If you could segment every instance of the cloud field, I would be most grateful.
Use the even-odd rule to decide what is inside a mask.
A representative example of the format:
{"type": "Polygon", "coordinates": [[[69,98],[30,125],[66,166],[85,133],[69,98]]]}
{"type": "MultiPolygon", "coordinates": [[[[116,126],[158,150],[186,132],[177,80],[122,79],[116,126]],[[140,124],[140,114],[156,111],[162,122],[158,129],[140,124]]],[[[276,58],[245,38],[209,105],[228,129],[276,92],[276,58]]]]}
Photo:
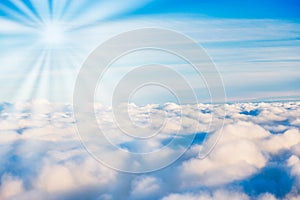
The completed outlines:
{"type": "MultiPolygon", "coordinates": [[[[107,137],[112,143],[125,151],[139,153],[147,153],[164,147],[176,132],[182,138],[196,132],[194,140],[192,144],[182,157],[170,165],[160,170],[148,173],[136,174],[130,174],[116,171],[98,162],[85,150],[76,131],[76,121],[72,113],[72,105],[64,105],[56,104],[43,100],[18,103],[0,103],[0,199],[6,200],[17,199],[23,200],[32,199],[156,199],[171,200],[184,199],[191,200],[198,199],[300,199],[300,102],[242,103],[226,104],[226,114],[221,136],[212,152],[204,160],[198,157],[204,138],[215,131],[222,131],[217,127],[210,127],[211,132],[207,131],[213,114],[215,120],[223,121],[221,105],[200,104],[196,105],[178,105],[171,103],[156,105],[139,106],[131,104],[129,109],[132,122],[139,126],[151,129],[162,120],[166,121],[165,125],[155,137],[141,143],[122,133],[114,125],[110,107],[98,104],[94,106],[99,125],[107,137]]],[[[126,157],[115,156],[121,162],[131,164],[126,157]]],[[[170,152],[174,151],[174,147],[168,147],[170,152]]],[[[163,155],[167,157],[172,153],[163,155]]]]}

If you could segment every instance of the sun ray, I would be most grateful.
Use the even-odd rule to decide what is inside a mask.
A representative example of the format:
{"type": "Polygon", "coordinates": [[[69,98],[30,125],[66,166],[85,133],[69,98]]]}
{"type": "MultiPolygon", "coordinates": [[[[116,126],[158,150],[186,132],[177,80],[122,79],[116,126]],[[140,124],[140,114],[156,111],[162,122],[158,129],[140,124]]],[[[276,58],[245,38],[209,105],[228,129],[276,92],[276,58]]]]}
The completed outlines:
{"type": "Polygon", "coordinates": [[[76,11],[81,8],[82,10],[81,9],[80,13],[85,12],[83,11],[85,8],[87,3],[85,1],[81,0],[74,1],[68,0],[66,0],[66,3],[62,10],[62,14],[61,18],[69,22],[72,22],[73,20],[73,16],[76,11]]]}
{"type": "Polygon", "coordinates": [[[47,51],[43,50],[36,56],[36,60],[35,63],[29,64],[28,67],[30,68],[24,77],[24,80],[19,82],[20,86],[15,92],[14,99],[18,101],[21,100],[25,101],[31,99],[32,99],[32,94],[34,93],[36,80],[38,79],[38,72],[40,69],[43,63],[46,52],[47,51]]]}
{"type": "Polygon", "coordinates": [[[53,1],[51,0],[47,0],[48,2],[49,17],[49,19],[53,19],[53,1]]]}
{"type": "Polygon", "coordinates": [[[44,70],[48,67],[49,63],[49,51],[46,50],[39,68],[38,69],[36,73],[36,78],[33,84],[36,87],[32,91],[30,96],[35,99],[39,99],[46,98],[46,96],[43,96],[46,94],[46,90],[45,77],[47,76],[46,72],[48,71],[44,70]]]}
{"type": "Polygon", "coordinates": [[[42,22],[42,18],[41,17],[35,8],[36,7],[33,7],[31,0],[25,0],[23,1],[25,5],[26,7],[27,5],[28,9],[30,9],[35,16],[42,22]]]}
{"type": "Polygon", "coordinates": [[[34,0],[30,0],[31,2],[32,7],[36,10],[39,16],[41,17],[42,21],[44,21],[50,19],[51,19],[51,17],[48,6],[49,6],[47,1],[34,0]]]}
{"type": "Polygon", "coordinates": [[[19,8],[19,10],[22,10],[28,17],[29,18],[35,22],[35,23],[39,24],[41,23],[41,19],[27,6],[26,5],[24,2],[25,1],[14,0],[13,3],[15,6],[19,8]]]}
{"type": "MultiPolygon", "coordinates": [[[[55,15],[56,19],[63,19],[68,10],[73,3],[75,2],[71,0],[64,0],[64,3],[59,3],[62,2],[58,0],[54,0],[54,6],[56,9],[55,8],[56,13],[55,15]],[[57,6],[60,5],[62,6],[57,6]],[[72,4],[71,3],[72,1],[72,4]]],[[[75,1],[77,2],[78,2],[80,1],[75,1]]]]}
{"type": "Polygon", "coordinates": [[[23,16],[22,14],[17,11],[14,10],[9,7],[3,6],[5,5],[0,5],[0,10],[2,10],[7,16],[11,16],[9,18],[10,21],[14,21],[15,23],[19,23],[23,25],[21,26],[31,26],[33,25],[32,20],[28,19],[28,18],[23,16]]]}
{"type": "Polygon", "coordinates": [[[73,29],[79,29],[83,27],[90,26],[97,24],[100,22],[106,21],[111,18],[119,15],[141,6],[148,2],[146,1],[139,1],[136,0],[128,2],[122,1],[94,1],[93,3],[87,4],[83,4],[75,6],[69,9],[69,16],[64,17],[69,21],[73,21],[73,29]],[[81,13],[79,14],[76,13],[81,13]]]}
{"type": "MultiPolygon", "coordinates": [[[[33,0],[20,1],[12,0],[12,7],[6,8],[7,4],[3,4],[5,12],[12,16],[11,20],[7,20],[0,24],[0,28],[3,27],[0,32],[5,38],[12,37],[13,43],[6,43],[8,48],[17,49],[25,49],[29,51],[28,46],[32,47],[28,53],[28,57],[31,61],[22,63],[22,70],[25,75],[18,79],[18,83],[21,85],[16,92],[15,99],[23,99],[45,98],[54,100],[61,96],[66,96],[71,97],[72,85],[75,81],[77,71],[90,51],[96,45],[88,38],[83,41],[82,36],[85,32],[81,32],[76,29],[72,29],[72,27],[81,27],[87,24],[99,21],[121,13],[131,9],[141,4],[140,2],[134,1],[126,5],[121,2],[115,2],[105,1],[89,3],[80,0],[72,3],[72,5],[70,0],[49,0],[45,1],[33,0]],[[69,91],[69,93],[65,95],[63,91],[69,91]],[[100,10],[95,10],[96,5],[100,10]],[[21,43],[23,38],[27,39],[21,43]],[[78,16],[73,14],[78,12],[78,16]],[[114,11],[113,7],[117,7],[114,11]]],[[[100,42],[103,38],[98,38],[96,42],[100,42]]]]}
{"type": "Polygon", "coordinates": [[[45,98],[49,100],[51,96],[49,88],[50,88],[49,78],[53,72],[51,71],[50,70],[50,66],[52,63],[50,58],[51,58],[52,51],[47,51],[47,53],[45,59],[44,66],[40,72],[39,76],[40,78],[37,83],[39,86],[36,92],[36,97],[39,98],[45,98]]]}
{"type": "Polygon", "coordinates": [[[72,98],[72,93],[73,87],[72,87],[75,81],[75,79],[77,72],[78,67],[79,69],[80,63],[76,62],[76,60],[70,51],[66,50],[64,54],[58,54],[57,56],[58,62],[61,64],[51,70],[56,74],[53,74],[51,82],[54,95],[56,99],[64,98],[68,98],[68,99],[72,98]],[[67,91],[68,92],[63,92],[63,91],[67,91]]]}
{"type": "MultiPolygon", "coordinates": [[[[27,26],[20,23],[15,22],[15,21],[3,19],[0,18],[0,39],[2,39],[8,42],[11,42],[16,43],[16,41],[12,39],[17,39],[16,36],[19,36],[20,40],[24,40],[24,35],[26,39],[26,37],[29,36],[34,38],[36,33],[38,32],[36,29],[30,26],[27,26]],[[7,39],[10,38],[12,38],[11,39],[7,39]]],[[[3,46],[3,43],[2,44],[3,46]]]]}

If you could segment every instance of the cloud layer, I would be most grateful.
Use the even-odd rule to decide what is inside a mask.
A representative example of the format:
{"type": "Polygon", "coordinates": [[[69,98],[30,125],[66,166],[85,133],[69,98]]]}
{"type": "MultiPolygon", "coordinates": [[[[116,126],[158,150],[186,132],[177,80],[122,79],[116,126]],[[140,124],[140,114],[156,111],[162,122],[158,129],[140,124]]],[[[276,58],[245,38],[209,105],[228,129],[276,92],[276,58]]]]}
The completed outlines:
{"type": "MultiPolygon", "coordinates": [[[[162,199],[166,200],[187,199],[239,199],[296,199],[300,197],[300,121],[300,102],[247,103],[231,104],[226,105],[226,118],[221,137],[214,149],[205,159],[199,159],[199,152],[203,143],[203,139],[211,133],[206,131],[210,121],[211,114],[215,115],[215,120],[222,121],[221,105],[213,105],[204,104],[179,106],[175,104],[169,103],[162,106],[156,105],[139,106],[131,104],[130,111],[134,123],[143,126],[153,129],[157,120],[168,120],[160,134],[154,138],[141,144],[120,132],[113,124],[111,116],[111,108],[99,104],[95,104],[95,112],[97,116],[99,125],[106,133],[108,138],[118,147],[131,152],[150,152],[165,146],[175,133],[184,137],[196,132],[196,136],[191,146],[183,156],[171,165],[161,170],[149,173],[139,174],[129,174],[115,171],[95,160],[83,147],[76,132],[76,124],[72,112],[72,106],[55,104],[40,100],[31,102],[10,104],[6,103],[0,104],[0,199],[138,199],[162,199]],[[185,109],[184,116],[180,114],[181,109],[185,109]],[[185,122],[180,122],[181,117],[185,122]]],[[[126,157],[115,155],[113,159],[117,158],[128,165],[133,165],[126,157]]],[[[222,131],[217,127],[212,127],[212,131],[222,131]]],[[[173,151],[175,147],[166,147],[173,151]]]]}

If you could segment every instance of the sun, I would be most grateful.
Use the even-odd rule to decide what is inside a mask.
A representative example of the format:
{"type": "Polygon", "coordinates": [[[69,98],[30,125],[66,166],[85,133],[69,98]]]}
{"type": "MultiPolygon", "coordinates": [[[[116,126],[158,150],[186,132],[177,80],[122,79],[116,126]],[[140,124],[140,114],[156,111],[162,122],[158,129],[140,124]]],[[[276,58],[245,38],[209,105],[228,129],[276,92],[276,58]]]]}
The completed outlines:
{"type": "Polygon", "coordinates": [[[65,33],[64,29],[61,23],[51,21],[53,22],[50,22],[46,23],[42,29],[42,42],[50,46],[53,46],[58,45],[63,43],[65,39],[64,35],[65,33]]]}

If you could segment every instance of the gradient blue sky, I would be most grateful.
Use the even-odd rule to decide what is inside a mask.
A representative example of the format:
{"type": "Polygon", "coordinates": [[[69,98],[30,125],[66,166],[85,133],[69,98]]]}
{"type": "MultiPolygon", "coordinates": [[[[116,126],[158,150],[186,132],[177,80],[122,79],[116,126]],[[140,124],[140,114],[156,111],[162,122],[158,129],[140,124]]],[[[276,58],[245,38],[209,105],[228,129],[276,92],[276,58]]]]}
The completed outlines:
{"type": "MultiPolygon", "coordinates": [[[[183,33],[191,37],[204,47],[219,69],[223,77],[229,101],[240,101],[258,99],[299,99],[300,93],[300,16],[299,12],[300,4],[297,0],[231,1],[211,1],[207,0],[193,1],[166,0],[156,1],[97,1],[93,2],[64,0],[60,1],[40,1],[36,0],[14,1],[2,0],[0,4],[0,48],[1,68],[0,79],[0,101],[15,101],[39,98],[44,98],[54,101],[72,101],[72,93],[75,80],[78,70],[83,62],[94,48],[113,35],[129,30],[145,27],[158,27],[172,29],[183,33]],[[56,41],[50,41],[52,36],[56,41]]],[[[149,62],[158,61],[172,65],[186,75],[195,89],[206,96],[204,86],[186,66],[173,58],[166,59],[150,53],[142,53],[139,57],[141,61],[149,59],[149,62]]],[[[106,77],[110,80],[117,80],[124,72],[121,68],[129,67],[137,63],[129,56],[118,63],[117,71],[106,77]]],[[[172,100],[167,96],[161,95],[161,102],[172,100]]],[[[145,94],[145,99],[152,99],[156,96],[151,94],[145,94]]],[[[110,87],[103,96],[109,96],[110,87]]],[[[207,101],[206,97],[202,101],[207,101]]]]}
{"type": "MultiPolygon", "coordinates": [[[[300,23],[299,0],[242,0],[238,1],[202,0],[159,0],[106,0],[102,1],[70,0],[0,0],[0,199],[126,199],[130,200],[143,199],[232,199],[300,199],[300,23]],[[143,106],[131,104],[127,110],[133,123],[151,131],[155,130],[156,134],[148,138],[139,139],[140,130],[125,132],[115,118],[112,107],[97,102],[93,109],[100,129],[112,144],[132,153],[147,153],[161,149],[171,150],[152,160],[151,164],[170,159],[174,152],[184,148],[180,141],[174,146],[169,145],[174,138],[185,140],[195,133],[195,138],[185,154],[170,166],[152,173],[132,174],[118,172],[101,164],[88,154],[80,141],[92,144],[94,148],[100,146],[100,153],[113,162],[121,163],[120,170],[133,169],[142,163],[129,156],[109,151],[111,148],[103,143],[93,126],[89,127],[89,118],[76,117],[76,107],[72,106],[74,84],[80,67],[94,49],[109,38],[122,32],[145,27],[154,27],[170,29],[185,34],[204,47],[216,65],[223,78],[228,100],[232,102],[247,102],[215,105],[199,104],[195,105],[157,104],[176,100],[163,89],[147,88],[133,97],[136,102],[149,105],[143,106]],[[215,147],[205,159],[199,159],[203,144],[212,144],[222,131],[222,135],[215,147]],[[283,100],[299,100],[291,102],[254,103],[246,101],[283,100]],[[86,124],[86,134],[77,132],[77,121],[86,124]],[[85,141],[84,136],[93,136],[90,141],[85,141]],[[28,102],[18,101],[33,100],[28,102]]],[[[95,96],[102,102],[109,102],[114,88],[122,76],[136,66],[152,63],[166,64],[181,74],[196,91],[200,101],[206,102],[210,98],[204,82],[187,63],[175,56],[161,51],[147,50],[131,53],[114,62],[101,80],[95,96]]],[[[178,83],[174,77],[166,77],[157,72],[157,77],[170,79],[178,83]]],[[[172,40],[173,45],[186,45],[172,40]]],[[[158,37],[152,39],[167,42],[158,37]]]]}

